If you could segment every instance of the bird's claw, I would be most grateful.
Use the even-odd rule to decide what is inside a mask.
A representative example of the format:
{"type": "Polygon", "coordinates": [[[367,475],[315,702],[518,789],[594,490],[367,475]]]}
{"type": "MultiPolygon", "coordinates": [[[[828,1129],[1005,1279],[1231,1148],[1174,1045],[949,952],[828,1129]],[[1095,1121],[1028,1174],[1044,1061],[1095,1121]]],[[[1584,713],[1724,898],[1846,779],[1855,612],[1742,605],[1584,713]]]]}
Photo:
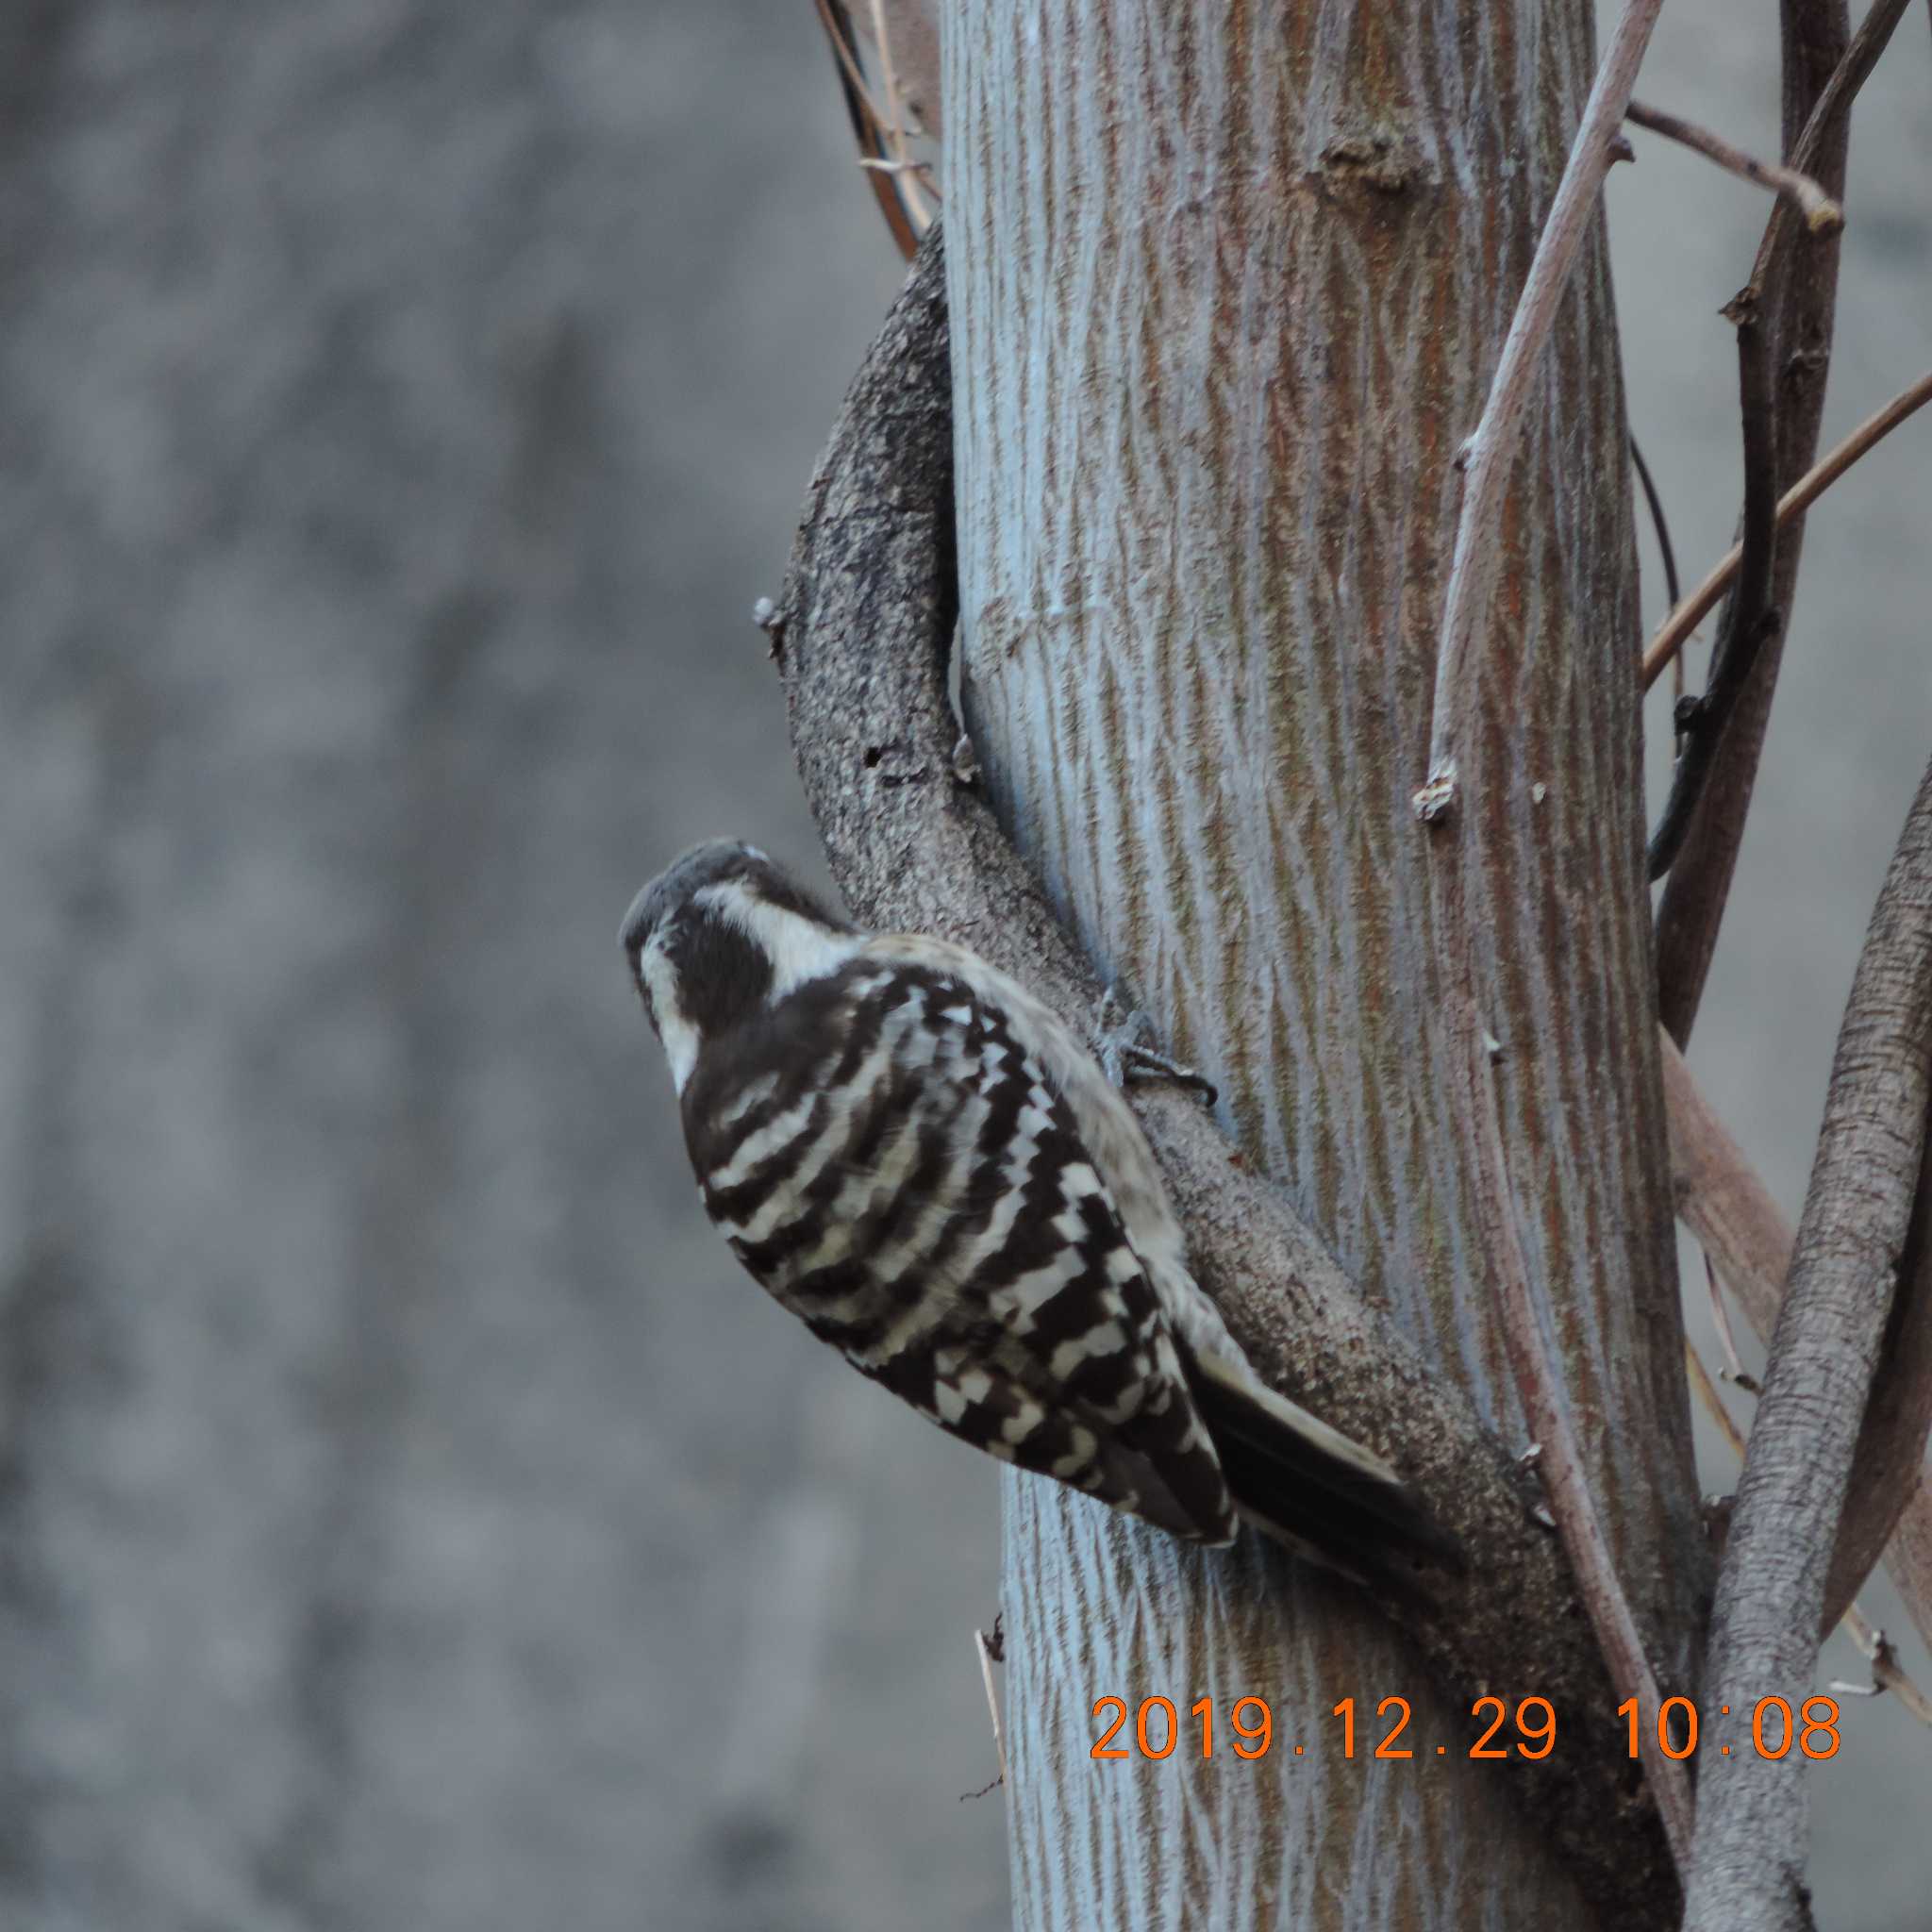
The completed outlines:
{"type": "Polygon", "coordinates": [[[1091,1038],[1095,1057],[1110,1085],[1123,1090],[1134,1079],[1165,1079],[1196,1089],[1210,1108],[1218,1100],[1218,1088],[1203,1074],[1145,1044],[1141,1037],[1151,1024],[1145,1013],[1139,1010],[1124,1011],[1111,986],[1101,995],[1091,1038]]]}

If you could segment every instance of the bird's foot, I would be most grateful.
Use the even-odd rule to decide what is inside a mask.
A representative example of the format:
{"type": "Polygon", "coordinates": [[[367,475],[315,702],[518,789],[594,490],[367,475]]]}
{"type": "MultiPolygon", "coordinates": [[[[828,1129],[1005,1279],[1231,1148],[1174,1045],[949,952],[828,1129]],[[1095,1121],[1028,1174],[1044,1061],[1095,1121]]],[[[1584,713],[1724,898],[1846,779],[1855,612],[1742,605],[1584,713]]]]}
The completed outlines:
{"type": "Polygon", "coordinates": [[[1143,1037],[1151,1024],[1145,1012],[1123,1009],[1111,987],[1101,997],[1091,1038],[1095,1057],[1109,1083],[1123,1090],[1133,1080],[1165,1079],[1196,1089],[1210,1108],[1218,1101],[1218,1088],[1203,1074],[1146,1044],[1143,1037]]]}

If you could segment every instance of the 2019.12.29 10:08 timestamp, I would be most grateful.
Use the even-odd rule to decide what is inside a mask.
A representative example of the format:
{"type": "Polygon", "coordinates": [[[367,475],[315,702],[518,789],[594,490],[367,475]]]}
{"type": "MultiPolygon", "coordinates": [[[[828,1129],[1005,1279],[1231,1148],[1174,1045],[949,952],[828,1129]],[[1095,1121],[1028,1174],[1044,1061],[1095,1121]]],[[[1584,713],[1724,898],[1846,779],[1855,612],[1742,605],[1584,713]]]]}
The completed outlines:
{"type": "MultiPolygon", "coordinates": [[[[1681,1695],[1664,1699],[1649,1727],[1635,1697],[1616,1708],[1626,1724],[1629,1755],[1636,1758],[1650,1733],[1664,1755],[1682,1760],[1702,1748],[1725,1757],[1749,1750],[1763,1758],[1779,1759],[1795,1748],[1807,1759],[1827,1760],[1840,1751],[1840,1707],[1835,1699],[1820,1695],[1804,1700],[1796,1711],[1784,1697],[1762,1698],[1730,1728],[1731,1706],[1719,1707],[1714,1726],[1706,1726],[1695,1705],[1681,1695]],[[1741,1723],[1748,1716],[1748,1744],[1741,1723]]],[[[1477,1760],[1541,1759],[1549,1757],[1557,1744],[1557,1718],[1551,1701],[1537,1695],[1518,1700],[1513,1709],[1501,1696],[1485,1695],[1473,1705],[1471,1716],[1484,1726],[1473,1741],[1456,1746],[1453,1754],[1477,1760]]],[[[1112,1715],[1089,1752],[1095,1761],[1136,1757],[1158,1760],[1173,1756],[1185,1735],[1175,1702],[1159,1694],[1142,1699],[1129,1723],[1130,1705],[1118,1695],[1096,1698],[1091,1714],[1097,1722],[1112,1715]]],[[[1344,1697],[1329,1713],[1338,1724],[1342,1757],[1364,1756],[1396,1760],[1452,1756],[1449,1744],[1418,1747],[1407,1734],[1413,1715],[1407,1699],[1391,1694],[1374,1707],[1382,1732],[1378,1741],[1365,1718],[1358,1740],[1357,1699],[1344,1697]]],[[[1246,1694],[1226,1707],[1223,1742],[1239,1758],[1251,1761],[1266,1756],[1275,1744],[1274,1713],[1266,1699],[1246,1694]]],[[[1213,1698],[1202,1697],[1190,1706],[1187,1717],[1198,1725],[1199,1757],[1216,1756],[1217,1714],[1213,1698]]],[[[1307,1744],[1294,1741],[1293,1756],[1306,1755],[1307,1744]]]]}

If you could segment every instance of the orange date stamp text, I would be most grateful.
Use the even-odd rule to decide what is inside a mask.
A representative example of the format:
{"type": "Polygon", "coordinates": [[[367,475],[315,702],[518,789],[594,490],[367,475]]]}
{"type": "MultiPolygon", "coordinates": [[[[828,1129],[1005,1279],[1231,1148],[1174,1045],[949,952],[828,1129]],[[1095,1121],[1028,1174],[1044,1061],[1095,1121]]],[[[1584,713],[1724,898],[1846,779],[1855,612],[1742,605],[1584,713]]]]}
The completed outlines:
{"type": "MultiPolygon", "coordinates": [[[[1546,1759],[1557,1745],[1557,1713],[1549,1699],[1534,1695],[1511,1702],[1495,1695],[1479,1696],[1470,1709],[1474,1735],[1450,1743],[1418,1740],[1412,1734],[1413,1712],[1408,1699],[1393,1694],[1358,1712],[1357,1698],[1345,1697],[1329,1712],[1329,1728],[1320,1740],[1282,1741],[1297,1757],[1340,1745],[1341,1757],[1391,1760],[1457,1757],[1490,1761],[1546,1759]]],[[[1697,1754],[1780,1759],[1795,1749],[1807,1759],[1834,1758],[1840,1747],[1839,1703],[1820,1694],[1797,1704],[1774,1695],[1735,1713],[1728,1705],[1707,1713],[1681,1695],[1664,1699],[1649,1724],[1635,1697],[1618,1707],[1613,1719],[1624,1724],[1627,1753],[1634,1760],[1649,1744],[1674,1760],[1697,1754]]],[[[1089,1754],[1093,1760],[1166,1759],[1187,1740],[1187,1756],[1211,1759],[1220,1751],[1252,1762],[1276,1747],[1274,1714],[1267,1700],[1250,1693],[1219,1707],[1211,1696],[1189,1705],[1185,1722],[1175,1702],[1163,1694],[1142,1698],[1136,1707],[1121,1695],[1103,1695],[1093,1703],[1092,1717],[1100,1728],[1089,1754]]]]}

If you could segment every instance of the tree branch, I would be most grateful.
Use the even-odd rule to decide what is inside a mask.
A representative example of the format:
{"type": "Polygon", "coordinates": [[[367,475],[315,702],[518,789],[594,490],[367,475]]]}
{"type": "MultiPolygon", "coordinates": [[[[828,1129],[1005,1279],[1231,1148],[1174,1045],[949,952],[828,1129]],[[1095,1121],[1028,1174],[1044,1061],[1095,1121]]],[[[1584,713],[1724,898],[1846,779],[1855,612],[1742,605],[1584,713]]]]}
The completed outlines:
{"type": "Polygon", "coordinates": [[[1641,448],[1633,435],[1630,441],[1631,458],[1646,500],[1659,551],[1670,608],[1674,610],[1681,600],[1676,558],[1660,495],[1641,448]]]}
{"type": "MultiPolygon", "coordinates": [[[[1827,1587],[1824,1628],[1860,1588],[1880,1549],[1923,1641],[1932,1650],[1932,1479],[1924,1465],[1932,1396],[1932,1263],[1924,1226],[1931,1195],[1922,1174],[1907,1265],[1871,1402],[1867,1404],[1827,1587]]],[[[1780,1209],[1666,1036],[1662,1068],[1678,1217],[1697,1239],[1761,1341],[1774,1334],[1790,1264],[1794,1236],[1780,1209]]]]}
{"type": "Polygon", "coordinates": [[[1707,689],[1702,698],[1678,706],[1676,722],[1682,743],[1667,805],[1647,851],[1647,876],[1654,881],[1668,872],[1679,851],[1727,725],[1763,648],[1781,622],[1772,597],[1776,544],[1777,491],[1774,398],[1769,341],[1754,308],[1735,309],[1743,446],[1744,500],[1738,581],[1715,651],[1707,689]]]}
{"type": "MultiPolygon", "coordinates": [[[[1830,152],[1835,133],[1847,124],[1852,104],[1884,51],[1909,0],[1875,0],[1812,107],[1786,164],[1790,170],[1812,173],[1830,152]]],[[[1767,224],[1748,283],[1740,299],[1761,302],[1792,234],[1790,204],[1780,199],[1767,224]]]]}
{"type": "Polygon", "coordinates": [[[1843,210],[1811,177],[1793,168],[1759,161],[1704,127],[1632,100],[1626,109],[1626,118],[1651,131],[1688,146],[1734,175],[1778,194],[1790,197],[1804,216],[1808,229],[1815,233],[1842,227],[1843,210]]]}
{"type": "MultiPolygon", "coordinates": [[[[1667,596],[1667,608],[1674,609],[1682,598],[1675,555],[1659,491],[1637,439],[1632,435],[1629,441],[1631,459],[1645,498],[1659,551],[1667,596]]],[[[1684,691],[1683,661],[1679,655],[1674,684],[1675,696],[1681,698],[1684,691]]]]}
{"type": "Polygon", "coordinates": [[[1459,458],[1465,473],[1465,491],[1453,556],[1436,670],[1428,777],[1414,798],[1418,814],[1427,823],[1446,813],[1454,801],[1464,711],[1474,700],[1474,647],[1487,622],[1503,546],[1496,538],[1524,411],[1578,246],[1598,210],[1598,195],[1661,0],[1627,0],[1599,68],[1506,340],[1481,418],[1459,458]]]}
{"type": "MultiPolygon", "coordinates": [[[[1928,372],[1857,426],[1780,498],[1775,515],[1780,530],[1805,510],[1862,457],[1932,398],[1932,372],[1928,372]]],[[[1722,596],[1739,572],[1742,545],[1734,545],[1689,596],[1677,601],[1644,652],[1641,668],[1641,687],[1647,691],[1675,658],[1697,626],[1722,596]]]]}
{"type": "Polygon", "coordinates": [[[903,173],[902,191],[911,221],[922,233],[933,217],[920,188],[917,168],[908,148],[904,100],[895,68],[891,32],[886,0],[871,0],[873,37],[878,53],[886,124],[882,131],[891,158],[882,163],[903,173]]]}
{"type": "MultiPolygon", "coordinates": [[[[1451,956],[1444,991],[1445,1021],[1463,1050],[1457,1058],[1454,1116],[1471,1146],[1485,1258],[1495,1277],[1512,1371],[1538,1456],[1545,1493],[1602,1655],[1622,1701],[1635,1696],[1641,1710],[1658,1708],[1661,1696],[1593,1501],[1557,1371],[1548,1354],[1519,1237],[1493,1080],[1492,1054],[1477,1003],[1466,895],[1466,874],[1475,861],[1468,850],[1443,855],[1431,878],[1438,942],[1451,956]]],[[[1689,1854],[1693,1804],[1686,1773],[1646,1734],[1644,1758],[1674,1855],[1680,1868],[1689,1854]]]]}
{"type": "MultiPolygon", "coordinates": [[[[959,731],[945,680],[957,604],[954,564],[949,369],[940,229],[935,229],[853,387],[809,491],[774,626],[799,770],[835,875],[856,915],[874,925],[935,932],[965,942],[1021,979],[1072,1024],[1086,1025],[1103,991],[975,789],[955,776],[953,752],[959,731]]],[[[1562,1711],[1608,1712],[1616,1697],[1555,1543],[1534,1518],[1535,1494],[1507,1448],[1481,1426],[1465,1396],[1372,1309],[1277,1190],[1254,1176],[1194,1101],[1168,1089],[1144,1088],[1133,1098],[1188,1234],[1191,1266],[1261,1371],[1285,1391],[1390,1457],[1479,1560],[1445,1589],[1440,1615],[1402,1611],[1405,1625],[1434,1676],[1465,1699],[1491,1687],[1534,1686],[1562,1711]]],[[[1522,1800],[1615,1914],[1659,1924],[1675,1912],[1675,1881],[1655,1808],[1620,1746],[1588,1721],[1566,1729],[1562,1768],[1519,1775],[1522,1800]]]]}
{"type": "MultiPolygon", "coordinates": [[[[1719,1576],[1706,1700],[1747,1710],[1770,1695],[1802,1706],[1817,1656],[1833,1543],[1917,1196],[1932,1079],[1932,768],[1925,773],[1874,912],[1841,1028],[1816,1161],[1719,1576]]],[[[1686,1932],[1747,1924],[1773,1932],[1802,1925],[1807,1819],[1799,1752],[1775,1760],[1742,1753],[1704,1785],[1687,1899],[1686,1932]]]]}
{"type": "MultiPolygon", "coordinates": [[[[1543,1483],[1589,1617],[1620,1695],[1656,1708],[1657,1684],[1587,1481],[1580,1451],[1539,1319],[1518,1228],[1496,1099],[1489,1030],[1483,1022],[1468,903],[1470,873],[1483,862],[1474,830],[1465,823],[1457,850],[1441,852],[1430,873],[1434,931],[1443,965],[1443,1017],[1453,1040],[1453,1113],[1473,1153],[1475,1201],[1486,1261],[1495,1274],[1511,1367],[1527,1422],[1540,1446],[1543,1483]]],[[[1498,528],[1524,405],[1585,229],[1591,220],[1660,0],[1628,0],[1597,74],[1511,324],[1476,432],[1467,449],[1467,482],[1455,547],[1436,672],[1429,774],[1413,802],[1424,824],[1438,824],[1455,804],[1466,711],[1478,688],[1474,639],[1486,628],[1502,546],[1498,528]]],[[[1688,1774],[1651,1740],[1644,1757],[1674,1857],[1685,1857],[1692,1822],[1688,1774]]]]}
{"type": "MultiPolygon", "coordinates": [[[[1715,949],[1768,724],[1801,561],[1804,520],[1799,516],[1782,531],[1771,601],[1784,616],[1785,628],[1766,642],[1717,754],[1702,803],[1694,814],[1658,906],[1656,925],[1659,1007],[1664,1024],[1680,1046],[1687,1044],[1715,949]]],[[[1777,475],[1788,477],[1803,474],[1814,460],[1821,425],[1834,321],[1840,249],[1837,234],[1810,235],[1793,258],[1783,251],[1782,238],[1799,233],[1786,201],[1774,205],[1748,290],[1770,326],[1778,391],[1777,475]]],[[[1843,198],[1851,102],[1896,23],[1895,0],[1877,0],[1850,45],[1846,0],[1782,0],[1785,161],[1815,177],[1834,197],[1843,198]]]]}

